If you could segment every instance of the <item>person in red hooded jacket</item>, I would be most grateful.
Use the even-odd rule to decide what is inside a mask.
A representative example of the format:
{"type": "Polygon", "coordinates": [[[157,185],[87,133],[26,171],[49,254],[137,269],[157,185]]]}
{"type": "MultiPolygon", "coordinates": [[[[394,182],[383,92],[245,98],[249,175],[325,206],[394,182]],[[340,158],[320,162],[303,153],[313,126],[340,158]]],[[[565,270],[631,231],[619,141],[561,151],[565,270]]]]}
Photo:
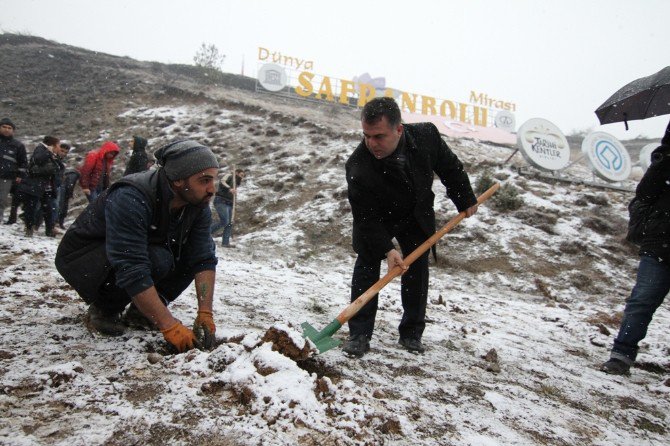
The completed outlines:
{"type": "Polygon", "coordinates": [[[87,154],[83,164],[80,169],[80,185],[89,202],[93,202],[101,192],[109,188],[111,171],[114,160],[120,151],[119,147],[115,142],[107,141],[97,150],[92,150],[87,154]]]}

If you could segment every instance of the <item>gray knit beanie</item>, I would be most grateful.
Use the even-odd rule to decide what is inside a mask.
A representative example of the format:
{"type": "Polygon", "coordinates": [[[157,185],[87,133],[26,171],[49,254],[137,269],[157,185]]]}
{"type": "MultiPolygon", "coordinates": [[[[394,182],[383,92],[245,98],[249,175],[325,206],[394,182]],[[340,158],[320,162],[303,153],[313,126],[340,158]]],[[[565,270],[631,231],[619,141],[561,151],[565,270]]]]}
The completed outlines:
{"type": "Polygon", "coordinates": [[[154,154],[158,163],[164,170],[168,179],[173,181],[187,178],[197,173],[210,168],[219,168],[218,162],[212,151],[207,147],[193,140],[182,140],[168,144],[157,150],[154,154]]]}
{"type": "Polygon", "coordinates": [[[12,127],[15,131],[16,127],[15,124],[9,119],[11,118],[3,118],[1,119],[0,120],[0,126],[3,125],[8,125],[12,127]]]}

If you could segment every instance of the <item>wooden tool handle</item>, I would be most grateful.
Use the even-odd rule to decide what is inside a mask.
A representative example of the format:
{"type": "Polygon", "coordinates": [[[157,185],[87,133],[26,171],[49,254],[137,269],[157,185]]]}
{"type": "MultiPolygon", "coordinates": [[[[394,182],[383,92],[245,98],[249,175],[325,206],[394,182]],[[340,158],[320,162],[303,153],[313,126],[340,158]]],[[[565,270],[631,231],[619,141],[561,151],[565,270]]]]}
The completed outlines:
{"type": "MultiPolygon", "coordinates": [[[[366,304],[383,288],[403,271],[401,267],[395,266],[384,276],[374,284],[347,307],[335,318],[343,325],[352,317],[366,304]]],[[[427,251],[441,238],[461,222],[466,217],[465,210],[453,218],[445,225],[418,247],[404,259],[405,265],[409,266],[422,255],[427,251]]],[[[477,198],[477,205],[481,204],[492,196],[500,187],[499,183],[496,183],[477,198]]]]}

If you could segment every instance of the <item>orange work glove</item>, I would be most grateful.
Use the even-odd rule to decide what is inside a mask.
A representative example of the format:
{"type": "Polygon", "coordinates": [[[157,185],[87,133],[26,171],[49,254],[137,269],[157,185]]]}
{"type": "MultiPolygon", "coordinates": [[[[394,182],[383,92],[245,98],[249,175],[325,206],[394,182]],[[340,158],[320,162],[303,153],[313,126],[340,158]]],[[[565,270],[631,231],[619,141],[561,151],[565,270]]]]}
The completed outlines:
{"type": "Polygon", "coordinates": [[[196,338],[192,330],[183,325],[181,322],[177,321],[175,324],[167,329],[161,331],[166,341],[173,345],[180,353],[194,348],[196,342],[196,338]]]}
{"type": "Polygon", "coordinates": [[[198,325],[202,326],[208,330],[212,335],[215,334],[216,328],[215,324],[213,320],[213,315],[212,311],[206,310],[198,310],[196,320],[195,318],[194,327],[198,325]]]}
{"type": "Polygon", "coordinates": [[[206,310],[198,310],[197,316],[193,326],[193,330],[197,339],[200,344],[200,347],[206,350],[210,350],[215,347],[215,335],[214,335],[216,328],[213,319],[212,311],[206,310]]]}

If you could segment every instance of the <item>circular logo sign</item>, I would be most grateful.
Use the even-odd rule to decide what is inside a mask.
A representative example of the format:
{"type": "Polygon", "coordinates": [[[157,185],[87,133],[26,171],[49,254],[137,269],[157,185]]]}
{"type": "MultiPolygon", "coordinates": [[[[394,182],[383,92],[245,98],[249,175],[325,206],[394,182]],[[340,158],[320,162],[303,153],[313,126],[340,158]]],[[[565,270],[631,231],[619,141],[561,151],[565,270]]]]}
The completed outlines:
{"type": "Polygon", "coordinates": [[[629,177],[631,170],[631,162],[629,154],[623,145],[613,136],[604,132],[590,132],[584,139],[582,143],[582,150],[588,161],[594,174],[607,181],[614,182],[623,181],[629,177]]]}
{"type": "Polygon", "coordinates": [[[659,147],[660,143],[651,143],[642,147],[639,154],[639,164],[645,172],[649,167],[651,163],[651,155],[654,150],[659,147]]]}
{"type": "Polygon", "coordinates": [[[278,92],[285,88],[288,84],[286,72],[284,68],[276,64],[269,63],[262,65],[258,73],[258,81],[265,89],[274,92],[278,92]]]}
{"type": "Polygon", "coordinates": [[[547,120],[540,118],[532,118],[525,122],[519,129],[517,133],[517,145],[525,159],[532,165],[540,169],[551,171],[557,171],[563,169],[569,164],[570,158],[570,149],[566,138],[557,126],[547,120]]]}
{"type": "Polygon", "coordinates": [[[514,132],[516,125],[515,118],[514,114],[506,110],[501,110],[495,115],[494,121],[495,127],[511,132],[514,132]]]}

